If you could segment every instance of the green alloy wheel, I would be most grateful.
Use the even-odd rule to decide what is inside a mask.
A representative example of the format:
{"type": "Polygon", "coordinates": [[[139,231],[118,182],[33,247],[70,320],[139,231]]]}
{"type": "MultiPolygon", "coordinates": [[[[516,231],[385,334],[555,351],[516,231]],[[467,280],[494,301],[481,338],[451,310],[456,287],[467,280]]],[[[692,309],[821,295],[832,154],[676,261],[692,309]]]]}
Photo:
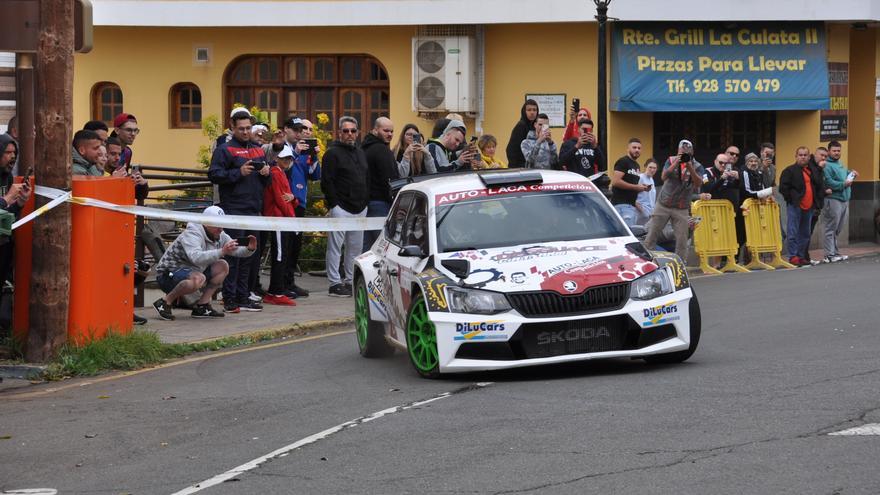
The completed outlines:
{"type": "Polygon", "coordinates": [[[370,317],[369,298],[363,277],[358,277],[356,281],[355,302],[355,323],[357,340],[360,354],[365,357],[382,357],[387,356],[393,353],[393,349],[385,339],[383,325],[379,322],[372,321],[370,317]]]}
{"type": "Polygon", "coordinates": [[[425,300],[420,293],[415,292],[407,320],[407,334],[406,332],[408,354],[411,362],[420,375],[427,378],[435,378],[439,376],[436,330],[434,323],[429,318],[425,300]]]}

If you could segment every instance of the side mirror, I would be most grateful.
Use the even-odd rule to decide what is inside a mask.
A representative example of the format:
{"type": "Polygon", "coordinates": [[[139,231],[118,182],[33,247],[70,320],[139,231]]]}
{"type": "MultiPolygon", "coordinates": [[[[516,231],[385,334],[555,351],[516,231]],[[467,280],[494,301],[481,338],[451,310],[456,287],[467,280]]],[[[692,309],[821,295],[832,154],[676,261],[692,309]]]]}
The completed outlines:
{"type": "Polygon", "coordinates": [[[463,259],[447,259],[441,261],[441,265],[451,271],[454,275],[460,279],[466,279],[470,272],[469,260],[463,259]]]}
{"type": "Polygon", "coordinates": [[[640,225],[631,225],[630,229],[633,235],[639,240],[644,241],[647,235],[647,230],[644,226],[640,225]]]}
{"type": "Polygon", "coordinates": [[[424,258],[426,255],[420,246],[414,245],[406,245],[399,250],[398,255],[402,257],[413,257],[424,258]]]}

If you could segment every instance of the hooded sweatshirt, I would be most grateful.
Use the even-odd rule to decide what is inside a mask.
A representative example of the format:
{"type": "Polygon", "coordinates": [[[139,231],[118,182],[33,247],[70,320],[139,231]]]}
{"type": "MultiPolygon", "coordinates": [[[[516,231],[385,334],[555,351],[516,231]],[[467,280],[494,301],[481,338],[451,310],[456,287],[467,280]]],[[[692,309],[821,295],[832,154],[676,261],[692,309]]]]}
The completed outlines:
{"type": "Polygon", "coordinates": [[[534,128],[535,120],[528,120],[526,116],[526,106],[532,103],[524,103],[521,109],[521,119],[517,122],[512,131],[506,149],[506,153],[509,168],[521,168],[525,166],[525,158],[521,149],[521,143],[526,139],[528,135],[534,128]]]}
{"type": "Polygon", "coordinates": [[[103,171],[99,170],[96,164],[90,162],[86,159],[74,148],[72,150],[72,175],[99,176],[103,176],[103,171]]]}
{"type": "Polygon", "coordinates": [[[369,201],[381,201],[390,204],[392,199],[389,181],[398,178],[398,165],[393,152],[389,145],[370,132],[364,139],[362,145],[369,171],[369,201]]]}
{"type": "Polygon", "coordinates": [[[321,188],[325,196],[326,206],[328,210],[338,206],[349,213],[358,214],[366,208],[369,200],[369,177],[370,173],[366,158],[362,149],[356,145],[349,145],[337,140],[331,143],[323,157],[323,165],[321,181],[321,188]]]}
{"type": "MultiPolygon", "coordinates": [[[[217,240],[213,240],[208,237],[203,225],[190,222],[183,231],[167,249],[156,266],[156,273],[171,272],[181,268],[188,268],[202,273],[210,265],[223,257],[221,248],[232,239],[227,233],[221,232],[217,240]]],[[[240,246],[233,252],[232,256],[239,257],[248,257],[254,253],[245,246],[240,246]]]]}
{"type": "MultiPolygon", "coordinates": [[[[7,193],[13,182],[12,168],[15,162],[14,162],[5,167],[0,167],[0,209],[17,214],[21,209],[19,205],[15,203],[11,205],[7,204],[3,197],[7,193]]],[[[19,148],[17,143],[9,134],[2,134],[0,137],[0,153],[4,152],[10,143],[15,147],[17,161],[19,148]]]]}
{"type": "Polygon", "coordinates": [[[526,139],[521,142],[521,148],[522,154],[525,159],[523,167],[541,169],[557,169],[559,161],[558,151],[555,143],[547,140],[538,143],[536,131],[533,130],[528,132],[526,139]]]}

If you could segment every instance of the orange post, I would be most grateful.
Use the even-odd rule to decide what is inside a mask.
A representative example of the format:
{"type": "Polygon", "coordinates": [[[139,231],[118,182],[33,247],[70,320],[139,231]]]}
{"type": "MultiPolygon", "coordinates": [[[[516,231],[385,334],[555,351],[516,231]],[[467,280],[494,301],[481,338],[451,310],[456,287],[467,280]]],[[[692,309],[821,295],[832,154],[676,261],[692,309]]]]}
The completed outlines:
{"type": "MultiPolygon", "coordinates": [[[[71,257],[71,278],[68,329],[68,341],[77,345],[82,345],[93,339],[102,338],[108,330],[130,333],[133,324],[134,244],[135,216],[94,207],[74,204],[72,208],[71,257]]],[[[73,196],[93,198],[120,205],[132,205],[134,201],[134,183],[126,178],[98,177],[78,177],[73,179],[73,196]]]]}
{"type": "MultiPolygon", "coordinates": [[[[22,343],[27,343],[29,323],[29,309],[32,256],[33,222],[28,223],[16,229],[13,233],[15,248],[13,316],[12,328],[15,339],[22,343]]],[[[32,192],[29,199],[21,210],[20,216],[24,217],[34,211],[35,205],[35,199],[36,195],[32,192]]],[[[18,183],[22,182],[23,177],[16,177],[13,182],[18,183]]],[[[30,184],[34,184],[34,178],[31,176],[30,184]]]]}

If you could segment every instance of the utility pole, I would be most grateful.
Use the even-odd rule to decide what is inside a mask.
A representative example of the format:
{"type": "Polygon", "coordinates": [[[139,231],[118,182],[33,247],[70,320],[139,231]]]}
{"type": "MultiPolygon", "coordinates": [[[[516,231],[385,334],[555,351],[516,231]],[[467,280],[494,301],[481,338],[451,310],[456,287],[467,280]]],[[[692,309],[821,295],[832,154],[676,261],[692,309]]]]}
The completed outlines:
{"type": "Polygon", "coordinates": [[[598,75],[597,73],[598,105],[597,117],[598,121],[598,140],[600,149],[608,156],[609,151],[607,147],[607,79],[606,48],[606,27],[608,7],[612,0],[593,0],[597,10],[596,19],[598,23],[598,75]]]}
{"type": "MultiPolygon", "coordinates": [[[[74,0],[40,0],[40,31],[37,52],[36,77],[36,153],[34,166],[37,184],[65,190],[71,189],[71,159],[72,103],[74,39],[74,0]]],[[[30,298],[30,326],[26,354],[27,361],[42,362],[52,358],[67,338],[68,309],[70,280],[70,242],[71,216],[69,203],[63,203],[38,219],[34,224],[32,278],[30,298]]],[[[37,208],[47,201],[42,198],[37,198],[37,208]]]]}

